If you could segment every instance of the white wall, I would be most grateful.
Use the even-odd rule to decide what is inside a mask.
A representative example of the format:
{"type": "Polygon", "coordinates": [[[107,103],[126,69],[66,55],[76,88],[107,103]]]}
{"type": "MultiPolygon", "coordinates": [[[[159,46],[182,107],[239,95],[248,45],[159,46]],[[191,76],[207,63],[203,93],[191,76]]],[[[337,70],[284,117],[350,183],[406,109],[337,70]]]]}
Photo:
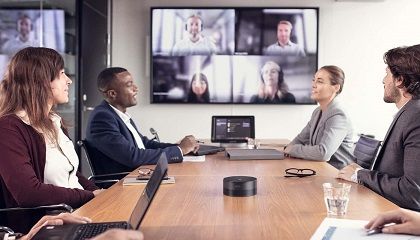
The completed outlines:
{"type": "MultiPolygon", "coordinates": [[[[383,55],[387,50],[398,46],[420,44],[420,32],[418,28],[420,21],[420,0],[386,0],[382,2],[353,1],[339,2],[332,0],[267,0],[263,5],[257,0],[230,0],[229,6],[307,6],[320,8],[319,49],[319,66],[330,64],[341,66],[347,75],[343,93],[340,98],[351,118],[355,132],[375,134],[377,138],[383,138],[396,110],[395,104],[385,104],[382,99],[383,93],[382,79],[385,72],[385,65],[382,59],[383,55]]],[[[221,0],[206,1],[180,0],[115,0],[113,12],[113,35],[112,52],[113,66],[124,66],[131,72],[139,86],[138,105],[129,109],[141,129],[142,133],[150,136],[148,129],[153,126],[159,133],[161,139],[169,142],[178,141],[183,135],[192,134],[199,138],[210,138],[211,115],[235,114],[256,115],[256,138],[293,138],[307,123],[315,105],[301,106],[245,105],[162,105],[150,104],[149,48],[150,6],[225,6],[227,1],[221,0]]]]}

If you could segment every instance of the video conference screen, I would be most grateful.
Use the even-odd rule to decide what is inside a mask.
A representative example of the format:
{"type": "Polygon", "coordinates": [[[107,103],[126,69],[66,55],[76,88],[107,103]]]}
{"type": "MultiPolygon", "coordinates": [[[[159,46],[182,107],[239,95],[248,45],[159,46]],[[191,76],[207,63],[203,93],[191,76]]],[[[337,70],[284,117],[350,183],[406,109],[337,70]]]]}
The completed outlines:
{"type": "Polygon", "coordinates": [[[246,142],[248,138],[255,138],[255,125],[253,116],[212,116],[212,142],[246,142]]]}
{"type": "Polygon", "coordinates": [[[312,78],[317,69],[318,47],[318,8],[244,8],[240,7],[228,8],[159,8],[151,8],[151,103],[227,103],[250,104],[314,104],[315,102],[310,98],[312,78]]]}
{"type": "Polygon", "coordinates": [[[31,46],[36,47],[46,47],[54,49],[63,54],[65,50],[65,39],[64,10],[42,10],[42,15],[40,10],[28,9],[2,9],[0,13],[0,81],[1,81],[7,65],[12,56],[21,49],[31,46]]]}

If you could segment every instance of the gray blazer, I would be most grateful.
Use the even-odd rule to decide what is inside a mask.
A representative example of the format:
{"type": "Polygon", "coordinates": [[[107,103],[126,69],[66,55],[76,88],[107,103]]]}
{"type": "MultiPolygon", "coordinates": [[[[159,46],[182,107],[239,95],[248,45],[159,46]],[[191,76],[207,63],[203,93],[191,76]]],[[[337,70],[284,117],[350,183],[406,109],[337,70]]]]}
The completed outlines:
{"type": "Polygon", "coordinates": [[[389,200],[404,208],[420,211],[420,100],[417,99],[408,101],[399,111],[392,122],[384,139],[383,145],[373,166],[373,170],[360,170],[358,173],[358,181],[389,200]]]}
{"type": "Polygon", "coordinates": [[[310,120],[301,132],[290,144],[292,145],[289,154],[294,157],[312,160],[321,160],[326,161],[336,168],[340,169],[353,162],[354,158],[353,154],[354,146],[352,139],[353,136],[351,123],[344,112],[339,105],[337,100],[335,98],[328,106],[326,111],[322,114],[320,107],[315,109],[310,120]],[[316,124],[319,118],[318,126],[316,124]]]}

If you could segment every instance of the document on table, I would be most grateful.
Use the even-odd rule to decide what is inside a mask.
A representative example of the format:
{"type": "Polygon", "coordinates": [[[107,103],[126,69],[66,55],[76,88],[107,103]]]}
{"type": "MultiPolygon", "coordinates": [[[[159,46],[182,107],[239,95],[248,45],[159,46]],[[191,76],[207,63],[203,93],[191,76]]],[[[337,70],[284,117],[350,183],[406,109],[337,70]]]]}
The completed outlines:
{"type": "Polygon", "coordinates": [[[340,219],[332,218],[325,218],[311,238],[311,240],[377,240],[381,239],[392,240],[420,240],[420,237],[416,236],[407,235],[399,234],[387,234],[383,233],[375,234],[368,236],[364,227],[369,221],[359,220],[340,219]]]}
{"type": "Polygon", "coordinates": [[[183,156],[183,162],[205,162],[205,155],[200,155],[202,156],[183,156]]]}

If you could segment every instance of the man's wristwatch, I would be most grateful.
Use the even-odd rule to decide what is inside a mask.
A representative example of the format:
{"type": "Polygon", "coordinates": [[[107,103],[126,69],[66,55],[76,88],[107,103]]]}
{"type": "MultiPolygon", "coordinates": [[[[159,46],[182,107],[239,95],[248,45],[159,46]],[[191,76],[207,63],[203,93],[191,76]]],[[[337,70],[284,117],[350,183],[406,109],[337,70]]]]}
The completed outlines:
{"type": "Polygon", "coordinates": [[[357,174],[359,170],[364,169],[362,168],[358,167],[360,168],[356,168],[355,172],[352,174],[351,178],[350,178],[352,182],[359,183],[358,179],[357,178],[358,175],[357,174]]]}

